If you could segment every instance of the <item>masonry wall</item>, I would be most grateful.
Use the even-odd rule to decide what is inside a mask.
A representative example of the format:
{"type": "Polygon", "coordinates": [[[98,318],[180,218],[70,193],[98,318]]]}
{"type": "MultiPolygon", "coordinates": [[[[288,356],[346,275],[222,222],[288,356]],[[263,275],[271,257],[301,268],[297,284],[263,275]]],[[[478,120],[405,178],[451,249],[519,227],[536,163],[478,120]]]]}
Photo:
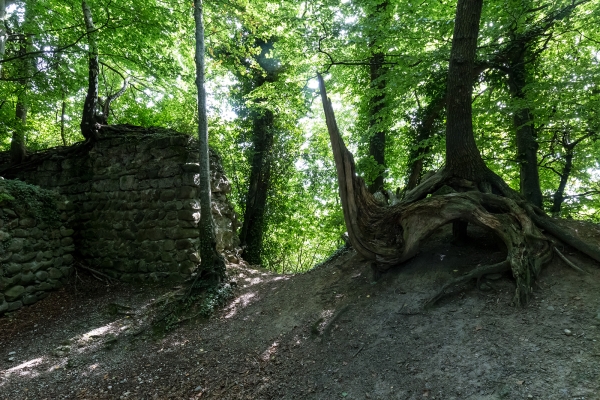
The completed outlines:
{"type": "MultiPolygon", "coordinates": [[[[199,265],[197,224],[200,216],[198,196],[198,158],[197,143],[192,137],[163,129],[145,129],[129,126],[112,126],[101,130],[101,139],[89,149],[81,145],[66,149],[56,149],[33,155],[25,165],[9,172],[26,182],[57,191],[73,203],[73,221],[75,252],[88,266],[125,281],[161,280],[166,279],[177,281],[188,277],[199,265]]],[[[212,213],[215,220],[218,248],[230,262],[238,262],[239,240],[236,235],[237,219],[227,197],[231,187],[223,174],[218,156],[211,152],[212,194],[213,198],[212,213]]]]}
{"type": "Polygon", "coordinates": [[[74,244],[72,236],[74,231],[68,227],[70,220],[72,205],[62,197],[53,192],[44,190],[21,182],[10,182],[0,178],[0,315],[34,303],[48,296],[48,292],[60,288],[72,273],[74,244]]]}

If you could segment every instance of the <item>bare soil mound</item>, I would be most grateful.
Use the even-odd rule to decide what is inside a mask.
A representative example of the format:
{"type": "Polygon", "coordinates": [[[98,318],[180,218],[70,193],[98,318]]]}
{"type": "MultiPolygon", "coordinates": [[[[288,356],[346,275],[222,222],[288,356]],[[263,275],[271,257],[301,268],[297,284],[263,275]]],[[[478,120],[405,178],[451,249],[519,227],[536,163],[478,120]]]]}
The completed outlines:
{"type": "MultiPolygon", "coordinates": [[[[568,267],[558,257],[541,273],[532,302],[523,310],[511,306],[515,283],[507,276],[458,288],[429,310],[422,305],[447,282],[478,265],[504,259],[506,251],[496,246],[497,241],[474,228],[472,244],[458,248],[450,243],[450,231],[445,227],[432,236],[413,260],[374,281],[370,267],[349,251],[303,275],[281,276],[254,269],[231,267],[229,272],[238,284],[235,298],[211,320],[191,322],[158,339],[147,326],[152,313],[147,306],[167,289],[102,284],[89,276],[76,279],[70,287],[33,306],[0,319],[0,397],[4,399],[195,399],[199,398],[230,399],[594,399],[600,398],[600,271],[595,263],[564,248],[562,252],[586,272],[582,274],[568,267]]],[[[594,225],[574,223],[584,238],[600,233],[594,225]]]]}

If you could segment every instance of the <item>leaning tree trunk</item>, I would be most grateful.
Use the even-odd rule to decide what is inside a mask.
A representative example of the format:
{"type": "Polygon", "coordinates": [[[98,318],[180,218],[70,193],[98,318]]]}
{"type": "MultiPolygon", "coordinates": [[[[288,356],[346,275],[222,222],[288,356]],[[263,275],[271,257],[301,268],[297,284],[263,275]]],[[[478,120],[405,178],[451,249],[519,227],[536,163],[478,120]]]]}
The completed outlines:
{"type": "Polygon", "coordinates": [[[98,56],[97,35],[96,29],[94,25],[91,10],[85,0],[82,0],[82,7],[86,29],[88,42],[88,88],[84,104],[82,116],[82,120],[80,125],[82,134],[85,139],[94,141],[98,139],[98,128],[96,118],[96,114],[98,107],[98,86],[99,64],[98,56]]]}
{"type": "Polygon", "coordinates": [[[362,179],[356,175],[353,157],[344,144],[337,127],[330,101],[327,97],[323,78],[319,76],[320,89],[335,162],[344,217],[350,241],[357,253],[371,262],[377,270],[383,271],[407,260],[417,254],[420,243],[438,228],[459,219],[480,226],[494,233],[506,245],[507,253],[504,262],[475,268],[471,273],[444,286],[432,300],[437,300],[449,286],[494,273],[511,270],[516,282],[514,304],[526,305],[533,289],[533,283],[542,268],[552,257],[552,241],[541,232],[544,230],[600,262],[600,251],[597,247],[583,242],[555,224],[539,209],[528,203],[485,165],[475,144],[471,120],[472,75],[482,0],[459,0],[458,4],[448,80],[448,92],[451,99],[448,103],[446,167],[406,194],[400,203],[387,207],[379,205],[368,191],[362,179]]]}
{"type": "Polygon", "coordinates": [[[208,130],[206,102],[206,93],[204,85],[205,51],[204,41],[203,10],[202,0],[196,0],[194,4],[196,84],[198,95],[198,128],[199,150],[199,162],[200,170],[199,183],[201,215],[199,224],[200,240],[201,270],[199,274],[203,281],[216,284],[222,281],[225,277],[225,263],[223,258],[216,248],[216,240],[211,208],[211,193],[209,163],[208,130]]]}

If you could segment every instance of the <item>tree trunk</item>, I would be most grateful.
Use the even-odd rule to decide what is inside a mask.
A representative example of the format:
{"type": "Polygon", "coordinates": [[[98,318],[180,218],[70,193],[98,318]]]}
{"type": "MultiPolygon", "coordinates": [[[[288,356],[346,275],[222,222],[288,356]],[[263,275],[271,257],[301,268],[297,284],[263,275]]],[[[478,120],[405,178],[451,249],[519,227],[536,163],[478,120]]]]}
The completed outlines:
{"type": "Polygon", "coordinates": [[[373,54],[370,60],[370,85],[371,95],[369,99],[369,154],[374,160],[379,168],[377,175],[371,183],[368,188],[371,193],[383,191],[384,185],[385,159],[386,139],[386,130],[383,121],[384,119],[382,115],[385,108],[386,94],[386,82],[385,78],[386,70],[383,64],[385,60],[383,53],[378,52],[373,54]]]}
{"type": "Polygon", "coordinates": [[[97,37],[96,29],[94,25],[91,11],[85,0],[82,0],[82,7],[87,34],[88,44],[88,88],[83,108],[82,121],[80,125],[82,134],[86,140],[98,140],[98,130],[96,118],[96,114],[98,107],[98,78],[99,72],[98,49],[96,37],[97,37]]]}
{"type": "Polygon", "coordinates": [[[67,144],[65,136],[65,130],[66,110],[66,101],[63,97],[61,109],[60,131],[62,141],[64,146],[67,146],[67,144]]]}
{"type": "MultiPolygon", "coordinates": [[[[520,170],[520,192],[529,202],[540,208],[543,206],[543,202],[539,179],[537,156],[538,144],[536,138],[533,116],[528,106],[519,106],[513,115],[513,122],[516,134],[517,154],[517,158],[520,170]]],[[[526,43],[522,42],[517,42],[517,48],[513,50],[513,56],[510,62],[509,85],[512,97],[520,103],[524,102],[526,99],[525,87],[527,83],[527,72],[525,56],[526,54],[526,43]]]]}
{"type": "MultiPolygon", "coordinates": [[[[250,264],[262,264],[263,239],[266,226],[266,212],[269,192],[271,187],[271,180],[272,154],[275,137],[275,116],[272,111],[259,105],[264,99],[256,99],[250,107],[250,118],[252,122],[251,134],[252,150],[251,168],[245,206],[243,224],[240,235],[240,241],[244,249],[243,257],[250,264]]],[[[269,53],[274,49],[275,38],[270,38],[266,40],[255,39],[255,45],[261,48],[261,53],[255,58],[261,70],[250,70],[250,80],[246,77],[240,78],[248,84],[245,96],[268,82],[273,83],[277,81],[279,72],[282,67],[278,59],[270,57],[269,53]]]]}
{"type": "Polygon", "coordinates": [[[225,278],[225,263],[223,257],[217,252],[215,234],[211,208],[211,192],[209,162],[208,131],[206,100],[206,93],[204,85],[205,73],[205,60],[204,31],[202,10],[203,10],[202,0],[196,0],[194,4],[196,84],[198,95],[198,124],[199,158],[200,173],[199,180],[200,201],[201,215],[199,224],[200,242],[201,268],[199,274],[203,281],[213,284],[217,284],[225,278]]]}
{"type": "Polygon", "coordinates": [[[387,26],[388,23],[386,13],[389,2],[385,0],[375,6],[375,10],[368,17],[371,24],[377,25],[377,31],[369,34],[369,47],[371,51],[370,64],[370,88],[368,100],[369,155],[374,159],[378,167],[378,172],[368,188],[371,193],[383,191],[384,185],[386,140],[387,132],[387,125],[385,121],[384,113],[386,105],[386,77],[387,69],[385,66],[385,56],[381,49],[380,38],[381,40],[380,30],[382,26],[387,26]]]}
{"type": "Polygon", "coordinates": [[[243,224],[240,236],[241,245],[245,246],[244,259],[251,264],[262,264],[261,258],[263,238],[265,227],[265,214],[268,194],[270,187],[271,163],[271,154],[274,138],[274,116],[271,110],[263,110],[262,113],[258,111],[253,113],[253,130],[252,134],[253,152],[249,185],[246,201],[243,224]]]}
{"type": "Polygon", "coordinates": [[[472,122],[472,108],[473,74],[477,45],[477,40],[483,0],[458,0],[449,66],[447,88],[448,94],[446,136],[446,169],[453,175],[470,181],[479,182],[483,181],[486,176],[487,168],[475,143],[472,122]]]}
{"type": "MultiPolygon", "coordinates": [[[[5,24],[6,12],[6,0],[0,0],[0,61],[4,60],[6,40],[7,39],[6,34],[5,24]]],[[[2,72],[2,63],[0,63],[0,75],[2,72]]]]}
{"type": "Polygon", "coordinates": [[[415,188],[420,182],[423,171],[424,163],[423,159],[430,151],[430,147],[422,144],[432,137],[435,123],[440,120],[446,103],[446,93],[444,90],[440,95],[432,100],[426,107],[422,120],[418,122],[415,143],[415,149],[411,150],[410,159],[412,160],[410,164],[406,189],[411,190],[415,188]]]}
{"type": "Polygon", "coordinates": [[[18,164],[23,162],[26,155],[26,139],[25,135],[26,129],[28,108],[27,101],[27,94],[29,82],[30,68],[29,69],[30,61],[26,56],[27,50],[27,36],[23,33],[19,40],[19,54],[21,58],[17,60],[21,67],[20,75],[22,74],[18,81],[21,87],[17,99],[15,110],[15,115],[16,125],[13,131],[10,150],[11,154],[11,164],[18,164]]]}
{"type": "Polygon", "coordinates": [[[564,193],[572,168],[572,163],[574,150],[574,146],[566,148],[565,163],[562,172],[560,176],[560,182],[558,187],[553,197],[553,202],[552,206],[550,210],[553,216],[560,216],[561,211],[561,207],[564,200],[564,193]]]}

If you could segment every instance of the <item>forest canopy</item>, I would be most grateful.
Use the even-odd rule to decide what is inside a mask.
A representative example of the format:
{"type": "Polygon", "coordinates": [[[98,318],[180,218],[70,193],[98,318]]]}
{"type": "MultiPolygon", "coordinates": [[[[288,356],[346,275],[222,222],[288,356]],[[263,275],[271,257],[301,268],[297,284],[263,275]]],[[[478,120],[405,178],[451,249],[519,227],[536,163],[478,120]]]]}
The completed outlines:
{"type": "MultiPolygon", "coordinates": [[[[410,2],[402,0],[325,0],[303,1],[224,0],[204,3],[206,64],[205,83],[208,95],[210,145],[221,154],[233,188],[232,199],[244,225],[240,234],[250,261],[282,272],[305,271],[344,243],[340,235],[346,230],[338,193],[338,183],[316,77],[318,72],[323,75],[343,138],[356,159],[357,172],[382,204],[402,195],[445,166],[447,103],[456,94],[448,92],[448,73],[457,4],[456,0],[410,2]]],[[[87,94],[90,52],[96,54],[99,66],[97,100],[105,123],[168,127],[189,135],[195,132],[198,113],[196,104],[193,3],[185,2],[87,0],[94,26],[86,25],[81,2],[70,0],[0,0],[0,142],[2,149],[21,148],[21,157],[44,148],[69,145],[84,140],[80,124],[87,94]]],[[[475,142],[486,166],[529,201],[552,216],[600,221],[600,2],[596,0],[537,2],[529,0],[490,0],[483,2],[472,74],[472,122],[475,142]]]]}

